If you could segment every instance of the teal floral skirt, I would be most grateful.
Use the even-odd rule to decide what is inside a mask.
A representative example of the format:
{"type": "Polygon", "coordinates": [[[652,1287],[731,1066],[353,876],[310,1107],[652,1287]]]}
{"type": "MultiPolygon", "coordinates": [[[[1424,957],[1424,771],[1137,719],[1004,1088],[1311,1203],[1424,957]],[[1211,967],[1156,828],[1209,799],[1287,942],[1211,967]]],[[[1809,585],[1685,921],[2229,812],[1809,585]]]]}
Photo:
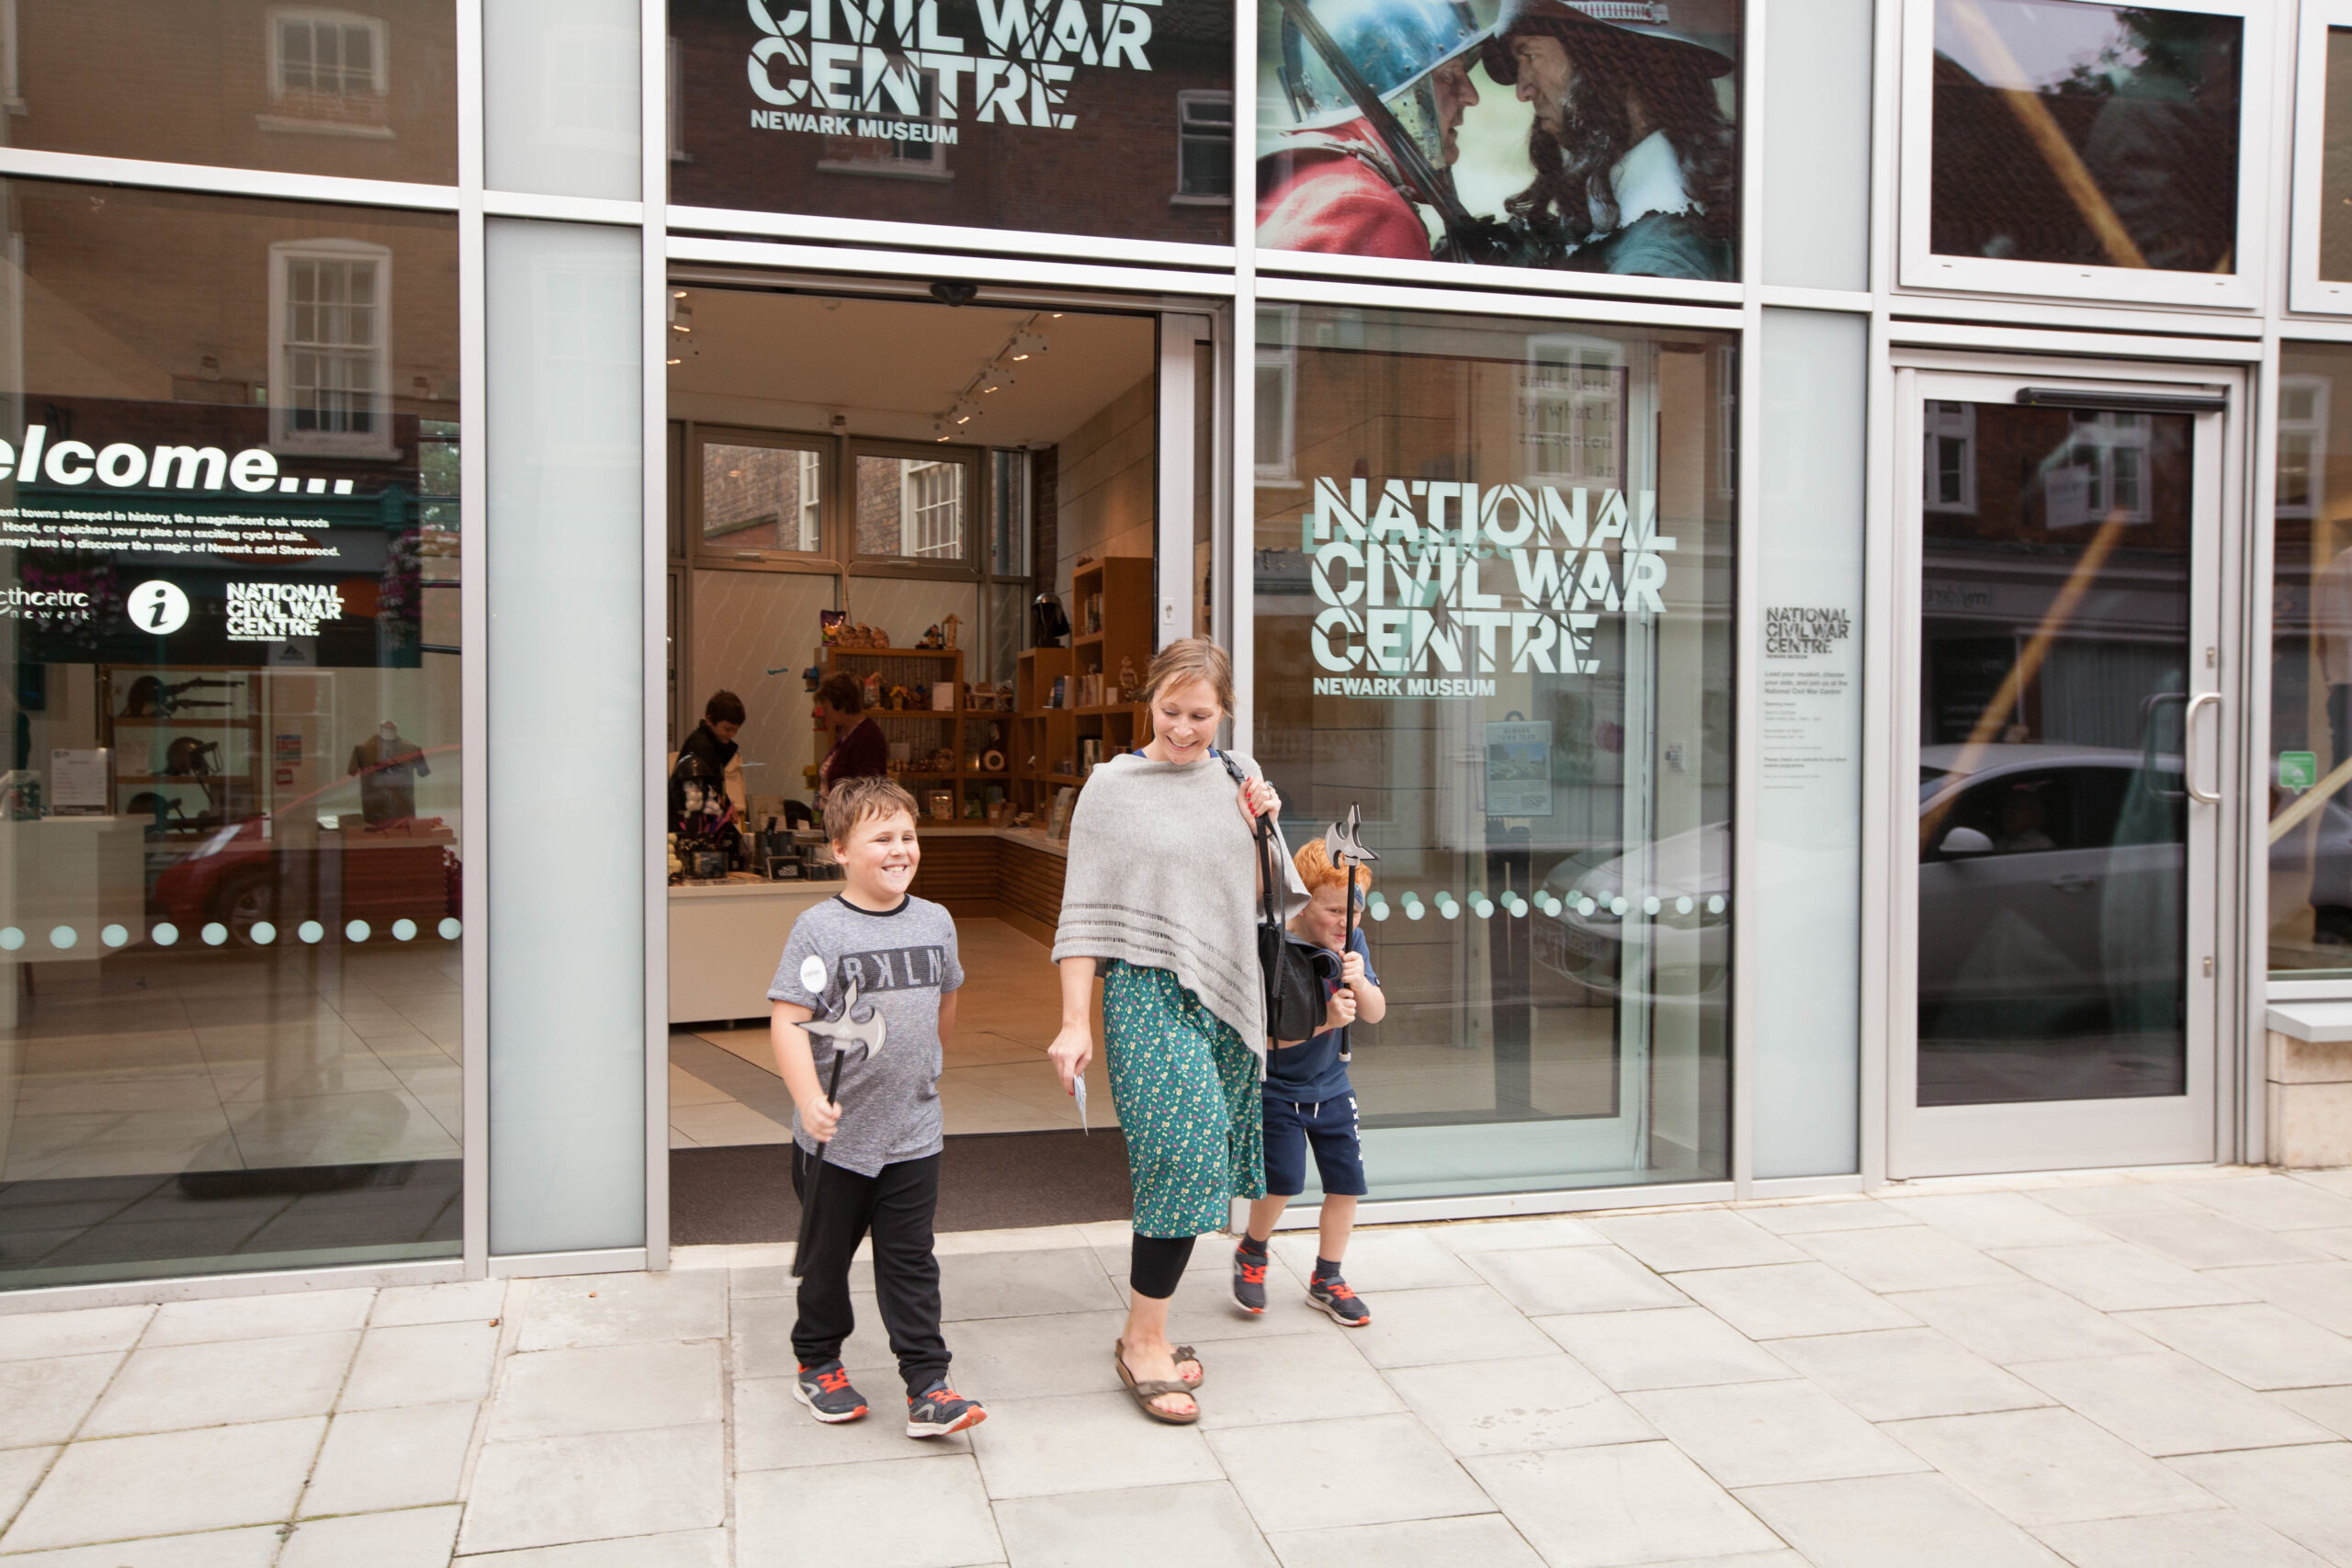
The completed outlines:
{"type": "Polygon", "coordinates": [[[1170,971],[1114,961],[1103,976],[1106,1069],[1126,1145],[1135,1203],[1134,1230],[1146,1236],[1178,1239],[1221,1230],[1229,1223],[1231,1200],[1264,1197],[1262,1107],[1257,1058],[1234,1029],[1215,1016],[1170,971]]]}

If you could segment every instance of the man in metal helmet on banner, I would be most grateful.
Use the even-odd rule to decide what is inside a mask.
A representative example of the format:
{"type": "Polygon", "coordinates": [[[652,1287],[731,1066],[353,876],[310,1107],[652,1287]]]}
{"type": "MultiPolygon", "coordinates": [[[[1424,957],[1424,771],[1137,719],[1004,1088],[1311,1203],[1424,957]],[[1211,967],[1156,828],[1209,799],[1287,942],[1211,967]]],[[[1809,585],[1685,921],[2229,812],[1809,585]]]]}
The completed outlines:
{"type": "Polygon", "coordinates": [[[1258,243],[1263,247],[1367,256],[1528,264],[1536,258],[1517,253],[1525,237],[1466,211],[1454,189],[1451,168],[1459,157],[1457,135],[1465,110],[1479,102],[1467,69],[1488,33],[1475,23],[1466,6],[1443,0],[1275,0],[1282,14],[1279,78],[1296,127],[1259,161],[1258,243]]]}
{"type": "Polygon", "coordinates": [[[1667,0],[1506,0],[1483,51],[1487,75],[1534,108],[1528,152],[1535,180],[1506,205],[1515,220],[1555,235],[1572,251],[1564,265],[1573,270],[1709,280],[1736,277],[1733,241],[1736,229],[1737,136],[1716,95],[1715,81],[1734,71],[1730,57],[1668,26],[1667,0]]]}

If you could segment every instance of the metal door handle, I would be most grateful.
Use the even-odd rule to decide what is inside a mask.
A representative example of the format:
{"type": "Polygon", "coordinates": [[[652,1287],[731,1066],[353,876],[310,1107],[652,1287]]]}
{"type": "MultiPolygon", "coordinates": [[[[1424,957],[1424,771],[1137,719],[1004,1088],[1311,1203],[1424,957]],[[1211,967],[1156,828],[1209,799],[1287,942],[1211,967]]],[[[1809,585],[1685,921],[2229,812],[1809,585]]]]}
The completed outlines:
{"type": "Polygon", "coordinates": [[[2197,783],[2193,740],[2195,720],[2200,708],[2210,703],[2218,707],[2223,699],[2219,692],[2209,692],[2198,694],[2190,699],[2183,714],[2183,768],[2184,786],[2192,799],[2203,804],[2219,805],[2222,799],[2218,791],[2210,794],[2200,788],[2197,783]]]}
{"type": "Polygon", "coordinates": [[[2060,891],[2066,893],[2077,893],[2094,886],[2098,879],[2090,875],[2076,874],[2068,874],[2053,877],[2051,881],[2051,886],[2060,891]]]}

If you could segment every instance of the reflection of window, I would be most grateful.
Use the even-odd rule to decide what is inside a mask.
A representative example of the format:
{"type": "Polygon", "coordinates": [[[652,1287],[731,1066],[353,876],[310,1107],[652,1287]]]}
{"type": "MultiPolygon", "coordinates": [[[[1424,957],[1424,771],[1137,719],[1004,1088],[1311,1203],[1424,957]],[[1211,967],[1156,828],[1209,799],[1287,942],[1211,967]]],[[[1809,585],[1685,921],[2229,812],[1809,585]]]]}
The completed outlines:
{"type": "Polygon", "coordinates": [[[875,123],[911,133],[929,130],[931,135],[910,134],[872,137],[829,136],[824,139],[824,154],[816,166],[827,172],[880,175],[919,178],[948,178],[944,141],[936,135],[944,122],[939,116],[939,73],[908,65],[893,67],[891,75],[876,86],[878,101],[865,105],[867,115],[887,116],[875,123]]]}
{"type": "Polygon", "coordinates": [[[1259,480],[1287,480],[1295,478],[1295,437],[1297,306],[1262,308],[1258,313],[1254,406],[1256,471],[1259,480]]]}
{"type": "Polygon", "coordinates": [[[1925,404],[1924,501],[1928,510],[1973,513],[1976,509],[1975,477],[1975,408],[1971,403],[1931,400],[1925,404]]]}
{"type": "Polygon", "coordinates": [[[2324,378],[2288,375],[2280,378],[2276,478],[2276,514],[2280,517],[2309,518],[2318,514],[2324,502],[2329,385],[2324,378]]]}
{"type": "Polygon", "coordinates": [[[823,465],[819,450],[707,438],[701,446],[700,537],[706,549],[742,557],[756,557],[769,552],[814,553],[820,549],[823,501],[823,465]]]}
{"type": "Polygon", "coordinates": [[[347,100],[360,95],[380,96],[388,90],[384,22],[337,10],[277,11],[273,17],[270,65],[271,91],[273,97],[299,96],[330,100],[347,100]]]}
{"type": "Polygon", "coordinates": [[[1544,479],[1573,484],[1615,488],[1622,482],[1624,430],[1622,417],[1625,378],[1623,344],[1611,340],[1561,334],[1529,338],[1521,399],[1530,473],[1544,479]]]}
{"type": "Polygon", "coordinates": [[[965,463],[860,455],[856,460],[857,554],[960,564],[964,557],[965,463]]]}
{"type": "Polygon", "coordinates": [[[390,400],[386,363],[389,326],[390,252],[381,246],[351,241],[328,240],[273,245],[271,252],[271,355],[269,397],[275,442],[282,446],[324,451],[388,453],[390,447],[390,400]]]}
{"type": "Polygon", "coordinates": [[[1232,188],[1233,123],[1232,95],[1225,91],[1184,90],[1177,95],[1179,168],[1176,198],[1221,205],[1230,203],[1232,188]]]}
{"type": "Polygon", "coordinates": [[[2126,525],[2146,524],[2152,518],[2149,504],[2151,424],[2147,416],[2131,412],[2076,412],[2068,438],[2041,465],[2048,528],[2056,529],[2098,524],[2117,516],[2126,525]]]}

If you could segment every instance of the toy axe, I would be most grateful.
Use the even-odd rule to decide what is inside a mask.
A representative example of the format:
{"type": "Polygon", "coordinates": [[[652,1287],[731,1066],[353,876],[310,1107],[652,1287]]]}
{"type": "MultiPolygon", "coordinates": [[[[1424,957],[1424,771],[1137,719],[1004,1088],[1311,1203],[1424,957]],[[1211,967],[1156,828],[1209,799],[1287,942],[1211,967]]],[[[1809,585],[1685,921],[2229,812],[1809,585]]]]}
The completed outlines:
{"type": "MultiPolygon", "coordinates": [[[[1324,840],[1328,858],[1333,865],[1343,868],[1348,881],[1341,953],[1342,960],[1351,945],[1355,927],[1357,867],[1380,858],[1362,842],[1360,805],[1351,804],[1345,819],[1334,822],[1326,831],[1324,840]]],[[[1351,1061],[1351,1042],[1347,1032],[1343,1032],[1339,1055],[1342,1062],[1351,1061]]]]}
{"type": "MultiPolygon", "coordinates": [[[[854,1017],[860,991],[854,981],[848,987],[837,1014],[831,1021],[812,1019],[799,1025],[808,1035],[829,1042],[833,1052],[825,1099],[834,1102],[844,1060],[854,1050],[869,1061],[884,1047],[887,1038],[887,1021],[876,1008],[869,1006],[863,1020],[854,1017]]],[[[801,1277],[813,1233],[813,1222],[829,1140],[818,1144],[802,1203],[801,1221],[791,1272],[794,1278],[801,1277]]]]}

